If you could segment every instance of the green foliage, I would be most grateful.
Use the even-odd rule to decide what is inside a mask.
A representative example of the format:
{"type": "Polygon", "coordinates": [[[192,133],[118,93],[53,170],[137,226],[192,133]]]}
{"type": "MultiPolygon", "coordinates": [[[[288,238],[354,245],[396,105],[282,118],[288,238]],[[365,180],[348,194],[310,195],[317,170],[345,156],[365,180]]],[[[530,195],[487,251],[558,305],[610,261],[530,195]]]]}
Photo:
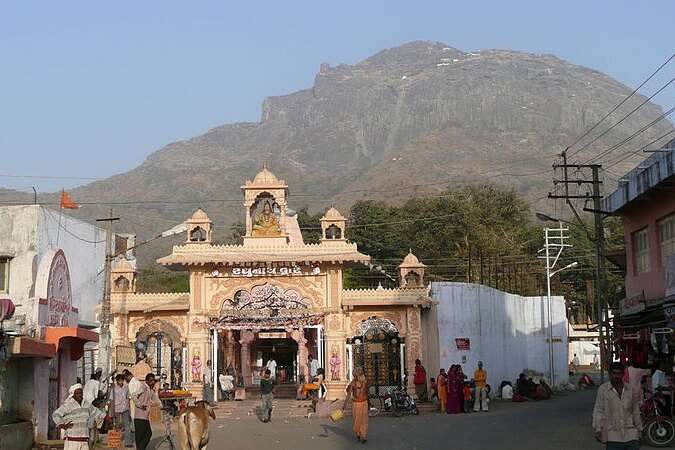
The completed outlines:
{"type": "Polygon", "coordinates": [[[320,226],[320,220],[323,215],[323,211],[313,215],[308,212],[308,207],[306,206],[297,211],[297,218],[302,235],[304,243],[319,243],[322,236],[320,226]]]}
{"type": "Polygon", "coordinates": [[[184,272],[156,271],[141,271],[137,279],[137,292],[189,292],[189,277],[188,273],[184,272]]]}

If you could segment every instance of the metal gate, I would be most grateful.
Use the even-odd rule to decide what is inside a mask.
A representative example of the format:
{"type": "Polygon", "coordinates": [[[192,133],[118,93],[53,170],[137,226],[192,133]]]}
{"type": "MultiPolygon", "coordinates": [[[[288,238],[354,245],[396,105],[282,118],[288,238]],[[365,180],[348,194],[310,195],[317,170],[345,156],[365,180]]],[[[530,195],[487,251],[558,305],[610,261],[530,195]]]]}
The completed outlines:
{"type": "Polygon", "coordinates": [[[352,373],[354,368],[362,366],[371,389],[371,395],[380,396],[390,387],[400,386],[402,378],[402,366],[401,368],[403,338],[400,337],[397,329],[391,321],[374,317],[363,321],[359,329],[360,334],[347,341],[351,345],[352,373]]]}

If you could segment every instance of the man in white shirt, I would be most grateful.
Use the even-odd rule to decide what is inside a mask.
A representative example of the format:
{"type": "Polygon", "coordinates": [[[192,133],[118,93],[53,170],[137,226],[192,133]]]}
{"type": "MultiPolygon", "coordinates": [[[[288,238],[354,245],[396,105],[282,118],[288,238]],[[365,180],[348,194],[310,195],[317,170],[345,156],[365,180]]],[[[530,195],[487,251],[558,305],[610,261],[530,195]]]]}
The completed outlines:
{"type": "Polygon", "coordinates": [[[266,365],[266,369],[270,370],[270,377],[274,382],[276,379],[276,370],[277,364],[274,358],[270,358],[267,363],[266,365]]]}
{"type": "Polygon", "coordinates": [[[313,379],[317,376],[317,372],[319,368],[319,361],[314,359],[313,358],[311,354],[308,357],[308,365],[311,379],[312,378],[313,379]]]}
{"type": "Polygon", "coordinates": [[[640,393],[636,391],[629,385],[624,383],[624,366],[617,362],[612,362],[609,368],[610,380],[599,387],[593,413],[593,428],[597,439],[606,444],[606,448],[629,449],[639,449],[643,425],[641,420],[640,401],[640,393]]]}
{"type": "MultiPolygon", "coordinates": [[[[129,397],[132,401],[132,405],[135,405],[135,401],[142,391],[143,389],[142,383],[136,378],[133,375],[127,368],[123,372],[124,377],[128,387],[129,397]]],[[[135,417],[135,407],[131,408],[131,414],[133,420],[135,417]]]]}
{"type": "Polygon", "coordinates": [[[97,400],[99,396],[100,386],[100,380],[102,372],[102,369],[98,368],[91,376],[91,379],[87,381],[84,387],[83,392],[83,399],[92,405],[97,400]]]}

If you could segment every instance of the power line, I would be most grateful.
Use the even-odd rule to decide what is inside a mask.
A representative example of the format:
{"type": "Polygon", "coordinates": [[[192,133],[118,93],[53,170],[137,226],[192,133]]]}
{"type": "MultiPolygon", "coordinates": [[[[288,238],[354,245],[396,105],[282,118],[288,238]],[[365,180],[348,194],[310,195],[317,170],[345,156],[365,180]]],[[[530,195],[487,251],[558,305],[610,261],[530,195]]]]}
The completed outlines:
{"type": "Polygon", "coordinates": [[[630,112],[603,132],[587,143],[576,151],[567,156],[572,156],[584,150],[604,136],[617,126],[619,125],[652,99],[661,92],[668,87],[671,83],[675,82],[675,78],[673,78],[663,86],[648,98],[641,103],[635,108],[630,112]]]}
{"type": "Polygon", "coordinates": [[[651,122],[621,141],[597,155],[586,162],[586,163],[590,163],[596,161],[606,156],[610,153],[619,148],[637,136],[653,126],[664,119],[675,111],[675,106],[660,116],[656,119],[651,122]]]}
{"type": "MultiPolygon", "coordinates": [[[[570,149],[579,142],[602,123],[606,119],[620,107],[631,98],[648,82],[670,62],[675,56],[675,52],[664,62],[647,78],[636,88],[626,97],[620,102],[604,116],[592,127],[585,132],[566,148],[566,151],[570,149]]],[[[570,156],[577,153],[582,150],[577,150],[579,151],[574,152],[569,155],[570,156]]]]}
{"type": "MultiPolygon", "coordinates": [[[[631,157],[635,156],[642,153],[646,149],[656,142],[671,134],[675,133],[675,129],[670,131],[653,140],[647,144],[634,151],[623,156],[615,160],[605,167],[605,170],[611,168],[624,161],[631,157]]],[[[617,179],[621,177],[617,175],[617,179]]]]}

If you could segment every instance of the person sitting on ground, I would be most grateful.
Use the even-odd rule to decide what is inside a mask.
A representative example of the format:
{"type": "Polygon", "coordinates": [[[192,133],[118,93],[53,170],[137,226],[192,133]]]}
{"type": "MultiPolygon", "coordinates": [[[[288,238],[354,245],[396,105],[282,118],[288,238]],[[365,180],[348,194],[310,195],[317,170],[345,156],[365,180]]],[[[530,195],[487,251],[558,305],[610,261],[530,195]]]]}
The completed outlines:
{"type": "Polygon", "coordinates": [[[228,400],[232,398],[232,393],[234,390],[234,377],[231,372],[231,370],[227,370],[225,374],[219,374],[219,382],[221,391],[221,395],[223,400],[227,399],[228,400]]]}
{"type": "Polygon", "coordinates": [[[590,388],[595,386],[595,384],[593,380],[588,374],[584,373],[585,374],[582,374],[579,380],[578,385],[580,389],[585,389],[590,388]]]}
{"type": "Polygon", "coordinates": [[[314,391],[318,392],[321,388],[323,384],[324,378],[324,368],[318,368],[316,376],[311,383],[306,383],[299,386],[296,396],[298,400],[307,399],[308,395],[314,391]]]}

